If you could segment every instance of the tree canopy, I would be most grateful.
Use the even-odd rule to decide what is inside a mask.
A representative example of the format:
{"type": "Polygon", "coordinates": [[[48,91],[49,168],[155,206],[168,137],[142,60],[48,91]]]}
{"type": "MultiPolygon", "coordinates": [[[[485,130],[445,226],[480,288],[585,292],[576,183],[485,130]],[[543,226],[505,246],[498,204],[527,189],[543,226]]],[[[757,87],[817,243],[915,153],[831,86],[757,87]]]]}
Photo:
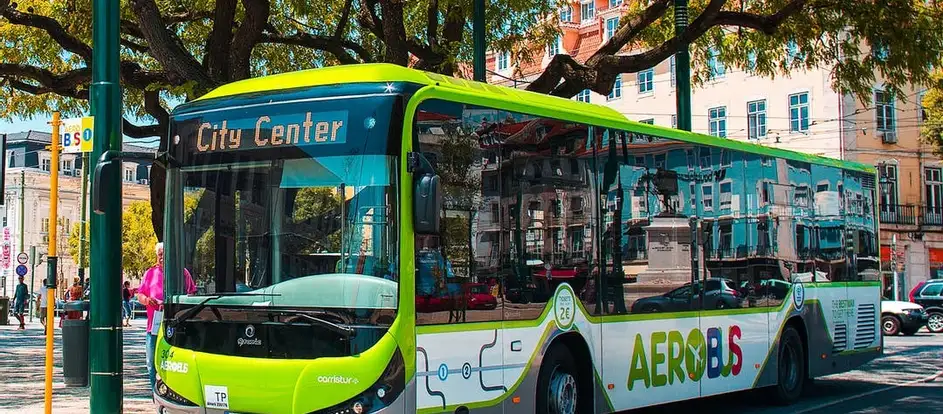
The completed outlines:
{"type": "MultiPolygon", "coordinates": [[[[367,62],[393,63],[451,75],[460,73],[472,56],[472,0],[124,0],[122,4],[120,75],[127,118],[123,131],[128,137],[166,137],[171,106],[197,97],[222,84],[251,77],[321,66],[367,62]]],[[[943,6],[936,0],[691,0],[689,26],[682,34],[674,31],[672,0],[625,1],[627,11],[614,34],[585,62],[564,54],[556,55],[543,73],[526,88],[569,98],[585,88],[608,95],[618,74],[648,69],[670,57],[681,45],[691,44],[694,85],[709,79],[709,59],[766,76],[779,76],[797,69],[825,66],[832,69],[833,87],[869,102],[872,85],[880,80],[892,94],[908,83],[925,84],[943,49],[943,6]]],[[[56,110],[72,115],[87,111],[92,58],[92,0],[0,0],[0,94],[0,117],[27,117],[56,110]]],[[[556,41],[560,30],[558,9],[566,3],[561,0],[489,0],[486,11],[488,49],[510,53],[514,60],[540,59],[546,46],[556,41]]],[[[163,204],[163,171],[154,167],[151,179],[153,205],[163,204]]],[[[154,229],[161,236],[161,220],[155,216],[154,229]]]]}
{"type": "Polygon", "coordinates": [[[921,134],[924,140],[933,146],[937,154],[943,156],[943,71],[937,71],[933,77],[929,88],[922,102],[925,117],[923,121],[921,134]]]}
{"type": "MultiPolygon", "coordinates": [[[[124,210],[122,221],[122,267],[125,275],[133,278],[140,279],[148,269],[156,263],[156,257],[155,246],[157,242],[154,232],[151,227],[150,219],[151,215],[151,205],[146,201],[137,201],[129,204],[124,210]]],[[[81,223],[73,223],[69,233],[67,249],[70,256],[77,262],[79,257],[81,223]]],[[[84,244],[83,260],[79,267],[89,267],[89,242],[84,244]]],[[[86,221],[84,228],[85,240],[89,241],[89,226],[86,221]]]]}

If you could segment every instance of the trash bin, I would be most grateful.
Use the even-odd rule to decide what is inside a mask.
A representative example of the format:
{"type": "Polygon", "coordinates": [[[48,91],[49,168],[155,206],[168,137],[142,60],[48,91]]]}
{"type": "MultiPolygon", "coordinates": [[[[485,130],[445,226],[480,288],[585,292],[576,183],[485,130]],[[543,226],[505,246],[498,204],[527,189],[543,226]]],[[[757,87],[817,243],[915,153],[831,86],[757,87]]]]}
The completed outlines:
{"type": "Polygon", "coordinates": [[[0,297],[0,325],[9,325],[10,301],[10,297],[0,297]]]}
{"type": "MultiPolygon", "coordinates": [[[[88,362],[89,334],[89,322],[87,318],[83,317],[79,319],[62,319],[62,338],[63,370],[64,382],[67,387],[87,387],[89,383],[89,366],[88,362]]],[[[64,304],[64,311],[76,311],[87,312],[89,308],[88,301],[69,301],[64,304]]]]}

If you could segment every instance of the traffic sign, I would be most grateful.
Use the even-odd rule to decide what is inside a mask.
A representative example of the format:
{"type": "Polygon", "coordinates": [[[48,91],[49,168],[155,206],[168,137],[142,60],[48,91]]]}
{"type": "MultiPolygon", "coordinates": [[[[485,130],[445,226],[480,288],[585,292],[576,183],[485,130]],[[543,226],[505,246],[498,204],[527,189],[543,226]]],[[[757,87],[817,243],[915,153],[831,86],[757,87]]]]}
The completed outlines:
{"type": "Polygon", "coordinates": [[[28,270],[27,266],[23,265],[18,265],[15,270],[18,276],[24,276],[27,274],[28,270]]]}
{"type": "Polygon", "coordinates": [[[17,260],[19,264],[23,264],[24,265],[27,263],[28,259],[28,255],[24,252],[20,252],[17,256],[17,260]]]}
{"type": "Polygon", "coordinates": [[[82,117],[62,120],[60,126],[60,142],[62,153],[68,153],[91,152],[94,133],[94,117],[82,117]]]}

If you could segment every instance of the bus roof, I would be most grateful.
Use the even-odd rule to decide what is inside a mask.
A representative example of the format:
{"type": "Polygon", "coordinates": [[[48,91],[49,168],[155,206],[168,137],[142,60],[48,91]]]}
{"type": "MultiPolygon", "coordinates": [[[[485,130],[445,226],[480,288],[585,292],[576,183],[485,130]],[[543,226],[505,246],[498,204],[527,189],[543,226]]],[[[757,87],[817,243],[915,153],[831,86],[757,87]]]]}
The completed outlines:
{"type": "Polygon", "coordinates": [[[725,148],[749,153],[858,171],[874,175],[877,171],[873,166],[760,145],[742,141],[721,138],[633,121],[611,108],[533,92],[461,79],[390,64],[379,63],[336,66],[278,74],[239,81],[221,86],[201,97],[197,101],[231,97],[244,94],[277,91],[291,89],[353,83],[403,82],[430,86],[443,87],[467,93],[486,96],[491,100],[503,101],[520,112],[527,113],[527,109],[567,113],[578,117],[568,116],[563,119],[579,122],[579,116],[606,121],[605,126],[623,129],[629,131],[703,145],[725,148]]]}

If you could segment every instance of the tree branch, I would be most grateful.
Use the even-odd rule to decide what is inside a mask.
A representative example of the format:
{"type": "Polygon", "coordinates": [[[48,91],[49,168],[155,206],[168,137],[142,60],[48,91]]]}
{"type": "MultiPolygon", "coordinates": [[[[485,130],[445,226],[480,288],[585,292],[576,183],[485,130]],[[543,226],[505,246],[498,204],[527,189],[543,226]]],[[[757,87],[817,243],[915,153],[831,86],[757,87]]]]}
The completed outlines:
{"type": "Polygon", "coordinates": [[[133,51],[139,53],[144,54],[148,54],[150,50],[147,46],[139,44],[131,40],[121,37],[120,40],[120,44],[133,51]]]}
{"type": "Polygon", "coordinates": [[[438,23],[439,17],[438,4],[438,0],[430,0],[427,10],[427,23],[426,32],[427,42],[431,45],[436,45],[438,42],[438,23]]]}
{"type": "Polygon", "coordinates": [[[230,80],[237,80],[250,78],[250,63],[251,53],[262,37],[262,33],[267,25],[270,12],[270,5],[268,0],[241,0],[245,10],[245,16],[233,39],[233,47],[231,52],[230,71],[230,80]]]}
{"type": "Polygon", "coordinates": [[[167,29],[154,0],[131,0],[131,6],[138,19],[138,25],[151,50],[150,54],[158,61],[167,72],[167,75],[172,77],[174,81],[182,84],[187,81],[196,81],[201,91],[210,89],[217,84],[203,69],[193,56],[186,50],[178,37],[167,29]]]}
{"type": "Polygon", "coordinates": [[[71,34],[57,21],[49,17],[31,13],[22,13],[11,7],[10,0],[0,0],[0,15],[6,18],[11,23],[40,29],[44,31],[64,49],[81,57],[86,63],[90,65],[92,60],[92,51],[91,47],[71,34]]]}
{"type": "Polygon", "coordinates": [[[126,119],[123,119],[123,124],[122,133],[130,137],[135,138],[162,137],[165,135],[165,128],[162,128],[161,125],[156,124],[143,126],[139,126],[132,123],[126,119]]]}
{"type": "Polygon", "coordinates": [[[407,67],[409,60],[409,50],[404,22],[404,0],[381,0],[380,5],[383,24],[383,37],[386,50],[384,61],[388,63],[392,63],[407,67]]]}
{"type": "Polygon", "coordinates": [[[91,81],[91,70],[87,68],[75,69],[62,74],[56,74],[48,70],[33,66],[16,64],[0,63],[0,77],[6,78],[13,87],[22,91],[37,95],[48,93],[54,93],[73,98],[86,99],[88,90],[81,91],[80,86],[87,84],[91,81]],[[27,83],[21,79],[28,79],[39,85],[27,83]]]}
{"type": "Polygon", "coordinates": [[[376,13],[377,0],[364,0],[358,14],[358,22],[362,28],[363,28],[374,34],[378,39],[384,39],[382,22],[376,13]]]}
{"type": "Polygon", "coordinates": [[[260,41],[264,43],[271,43],[295,45],[323,51],[333,54],[342,64],[355,64],[360,62],[347,51],[352,50],[365,62],[369,61],[369,55],[365,49],[361,46],[349,41],[340,41],[332,38],[315,36],[300,32],[290,36],[285,36],[267,33],[263,35],[260,41]]]}
{"type": "Polygon", "coordinates": [[[602,45],[593,56],[604,55],[612,55],[617,53],[632,40],[643,30],[648,27],[657,20],[664,16],[672,0],[658,0],[653,3],[644,10],[641,14],[637,15],[620,27],[609,40],[602,45]]]}
{"type": "Polygon", "coordinates": [[[346,0],[345,5],[343,9],[342,15],[334,34],[332,37],[335,39],[340,39],[343,35],[347,25],[352,8],[353,0],[346,0]]]}

